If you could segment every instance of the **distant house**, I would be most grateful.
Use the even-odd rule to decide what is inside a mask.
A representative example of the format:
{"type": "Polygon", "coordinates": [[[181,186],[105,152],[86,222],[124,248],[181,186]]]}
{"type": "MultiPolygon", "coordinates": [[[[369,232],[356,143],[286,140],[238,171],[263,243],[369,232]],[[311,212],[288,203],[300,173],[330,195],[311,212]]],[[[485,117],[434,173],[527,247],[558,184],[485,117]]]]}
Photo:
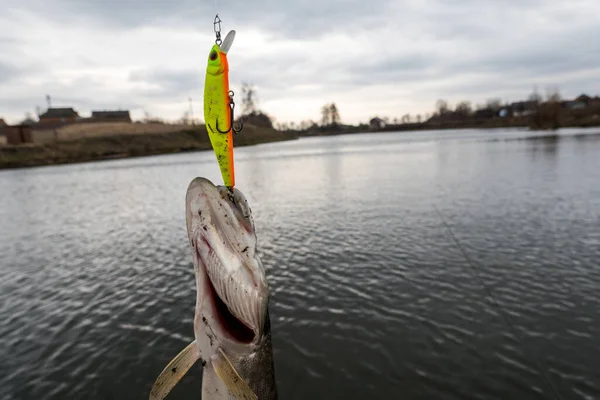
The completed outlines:
{"type": "Polygon", "coordinates": [[[80,118],[78,113],[72,108],[49,108],[48,110],[39,116],[39,123],[42,125],[60,125],[64,124],[73,123],[80,118]]]}
{"type": "Polygon", "coordinates": [[[380,129],[384,127],[386,125],[384,120],[378,117],[375,117],[371,119],[369,123],[371,129],[380,129]]]}
{"type": "Polygon", "coordinates": [[[593,104],[593,98],[587,95],[583,94],[571,101],[565,101],[564,106],[568,109],[583,109],[590,105],[591,104],[593,104]]]}
{"type": "Polygon", "coordinates": [[[518,116],[523,116],[533,114],[537,110],[538,106],[538,102],[534,100],[515,102],[510,105],[513,111],[513,115],[518,116]]]}
{"type": "Polygon", "coordinates": [[[567,101],[566,104],[566,108],[574,110],[579,109],[583,109],[587,106],[586,105],[584,102],[580,102],[575,100],[571,101],[567,101]]]}
{"type": "Polygon", "coordinates": [[[5,125],[2,129],[6,138],[6,142],[10,145],[14,145],[32,142],[31,125],[12,125],[14,126],[5,125]]]}
{"type": "Polygon", "coordinates": [[[131,119],[129,111],[92,111],[91,121],[96,122],[131,122],[131,119]]]}
{"type": "Polygon", "coordinates": [[[485,107],[485,108],[478,109],[473,112],[473,118],[476,119],[490,119],[496,117],[498,114],[498,112],[489,107],[485,107]]]}
{"type": "Polygon", "coordinates": [[[585,106],[589,105],[591,103],[592,99],[593,98],[585,94],[582,94],[575,99],[576,102],[585,104],[585,106]]]}

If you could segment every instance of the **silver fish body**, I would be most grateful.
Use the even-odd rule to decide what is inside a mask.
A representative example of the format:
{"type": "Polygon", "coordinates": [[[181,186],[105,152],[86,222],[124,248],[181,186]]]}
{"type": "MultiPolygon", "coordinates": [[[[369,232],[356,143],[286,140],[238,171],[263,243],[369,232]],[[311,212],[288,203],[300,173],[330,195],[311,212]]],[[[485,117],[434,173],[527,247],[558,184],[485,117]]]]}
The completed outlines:
{"type": "Polygon", "coordinates": [[[268,310],[269,292],[265,271],[257,252],[257,242],[251,210],[243,194],[237,189],[230,191],[225,187],[216,185],[204,178],[196,178],[190,183],[186,196],[186,221],[188,236],[193,255],[197,291],[194,324],[195,340],[170,362],[157,379],[150,395],[150,399],[163,399],[196,360],[201,359],[204,367],[202,391],[202,400],[249,399],[273,400],[277,398],[271,337],[271,330],[268,310]]]}

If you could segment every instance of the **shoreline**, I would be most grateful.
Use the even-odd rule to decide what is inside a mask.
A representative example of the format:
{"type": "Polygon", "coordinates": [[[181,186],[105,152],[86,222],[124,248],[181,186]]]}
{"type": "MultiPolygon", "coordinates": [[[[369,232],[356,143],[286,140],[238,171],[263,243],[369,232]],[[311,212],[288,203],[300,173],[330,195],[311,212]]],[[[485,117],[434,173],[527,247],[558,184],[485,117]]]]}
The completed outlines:
{"type": "MultiPolygon", "coordinates": [[[[0,170],[106,161],[111,160],[203,151],[213,149],[203,125],[180,131],[139,135],[122,134],[62,140],[46,143],[5,146],[0,146],[0,170]]],[[[320,136],[333,136],[364,133],[421,132],[437,130],[468,129],[476,129],[493,131],[499,129],[513,129],[518,128],[533,132],[547,133],[552,130],[532,129],[521,124],[515,124],[511,126],[476,126],[464,124],[443,124],[446,126],[422,124],[406,124],[395,126],[389,126],[379,129],[361,129],[356,126],[334,129],[323,128],[318,131],[282,131],[250,125],[245,126],[242,132],[234,137],[235,148],[320,136]]],[[[591,128],[599,126],[564,126],[563,128],[591,128]]]]}
{"type": "Polygon", "coordinates": [[[558,129],[569,128],[593,128],[600,127],[600,118],[584,122],[572,123],[564,123],[557,126],[553,129],[545,126],[542,128],[534,129],[525,117],[504,120],[500,118],[483,120],[455,121],[422,122],[418,123],[389,124],[379,128],[374,128],[367,125],[344,125],[320,127],[314,127],[307,130],[289,130],[285,131],[302,137],[319,136],[330,136],[357,133],[407,132],[412,131],[452,130],[475,129],[487,130],[520,128],[532,131],[546,132],[558,129]]]}
{"type": "MultiPolygon", "coordinates": [[[[5,146],[0,146],[0,170],[103,161],[118,159],[172,154],[207,150],[211,151],[212,147],[204,127],[195,128],[174,132],[138,135],[124,134],[81,138],[55,141],[46,143],[5,146]]],[[[234,137],[235,147],[240,147],[298,139],[298,135],[274,130],[247,125],[242,132],[234,137]]]]}

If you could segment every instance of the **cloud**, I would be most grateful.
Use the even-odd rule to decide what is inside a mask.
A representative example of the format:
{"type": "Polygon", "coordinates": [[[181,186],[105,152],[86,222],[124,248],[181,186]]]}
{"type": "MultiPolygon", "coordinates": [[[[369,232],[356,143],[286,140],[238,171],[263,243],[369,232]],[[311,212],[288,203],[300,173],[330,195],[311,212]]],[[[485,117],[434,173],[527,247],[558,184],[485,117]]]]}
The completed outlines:
{"type": "Polygon", "coordinates": [[[386,9],[392,4],[392,0],[369,0],[290,1],[260,0],[251,2],[243,0],[210,0],[206,1],[188,0],[126,0],[89,0],[83,1],[61,0],[28,0],[27,5],[18,0],[3,0],[6,8],[24,11],[35,10],[36,14],[60,23],[73,23],[73,16],[77,23],[93,24],[97,27],[113,29],[131,29],[148,26],[185,26],[203,30],[206,24],[211,25],[215,13],[219,12],[226,25],[230,24],[243,29],[255,28],[269,32],[280,38],[305,38],[333,32],[345,31],[348,26],[357,26],[379,21],[384,18],[386,9]]]}
{"type": "Polygon", "coordinates": [[[10,65],[4,62],[0,61],[0,85],[7,83],[11,80],[18,76],[18,72],[17,69],[10,65]]]}
{"type": "Polygon", "coordinates": [[[190,91],[190,88],[199,88],[203,83],[203,79],[198,70],[192,69],[187,69],[175,70],[159,68],[159,69],[136,70],[131,72],[129,76],[129,81],[136,83],[145,83],[149,85],[144,89],[138,90],[138,94],[168,99],[172,99],[176,97],[181,97],[182,94],[190,91]]]}
{"type": "Polygon", "coordinates": [[[600,70],[600,28],[597,23],[600,4],[595,0],[507,0],[500,2],[469,0],[392,0],[274,1],[217,0],[201,2],[194,0],[91,0],[79,2],[64,0],[0,0],[0,115],[15,119],[42,103],[47,93],[85,113],[97,108],[130,107],[135,118],[146,112],[168,118],[179,118],[186,109],[188,96],[201,103],[207,54],[214,39],[212,20],[218,8],[224,32],[235,27],[238,34],[229,55],[231,87],[237,92],[245,81],[256,85],[261,107],[280,120],[318,119],[322,103],[335,101],[345,122],[359,122],[375,114],[393,117],[407,113],[424,113],[431,110],[439,97],[447,98],[451,103],[466,99],[476,103],[496,96],[508,101],[525,98],[535,86],[558,86],[564,96],[575,96],[582,92],[599,94],[600,70]]]}

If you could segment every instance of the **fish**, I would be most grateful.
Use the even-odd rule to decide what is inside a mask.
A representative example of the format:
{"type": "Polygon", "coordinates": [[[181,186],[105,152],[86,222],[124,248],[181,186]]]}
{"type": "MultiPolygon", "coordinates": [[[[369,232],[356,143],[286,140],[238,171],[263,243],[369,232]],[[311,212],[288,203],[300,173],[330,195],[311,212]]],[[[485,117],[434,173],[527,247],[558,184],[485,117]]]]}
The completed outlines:
{"type": "Polygon", "coordinates": [[[194,323],[194,340],[176,356],[163,370],[156,380],[150,393],[150,400],[163,399],[175,385],[197,361],[201,360],[203,366],[202,400],[248,399],[275,400],[278,394],[276,385],[269,310],[270,293],[265,270],[258,253],[254,219],[247,200],[238,188],[229,189],[225,186],[216,186],[209,179],[197,177],[189,184],[186,195],[186,227],[193,260],[197,290],[194,323]]]}
{"type": "Polygon", "coordinates": [[[235,177],[233,143],[233,133],[239,132],[234,126],[234,113],[233,93],[229,88],[229,66],[227,55],[235,37],[235,31],[231,30],[220,45],[215,43],[209,52],[206,72],[204,92],[204,119],[209,138],[217,159],[225,186],[232,188],[235,184],[235,177]]]}

